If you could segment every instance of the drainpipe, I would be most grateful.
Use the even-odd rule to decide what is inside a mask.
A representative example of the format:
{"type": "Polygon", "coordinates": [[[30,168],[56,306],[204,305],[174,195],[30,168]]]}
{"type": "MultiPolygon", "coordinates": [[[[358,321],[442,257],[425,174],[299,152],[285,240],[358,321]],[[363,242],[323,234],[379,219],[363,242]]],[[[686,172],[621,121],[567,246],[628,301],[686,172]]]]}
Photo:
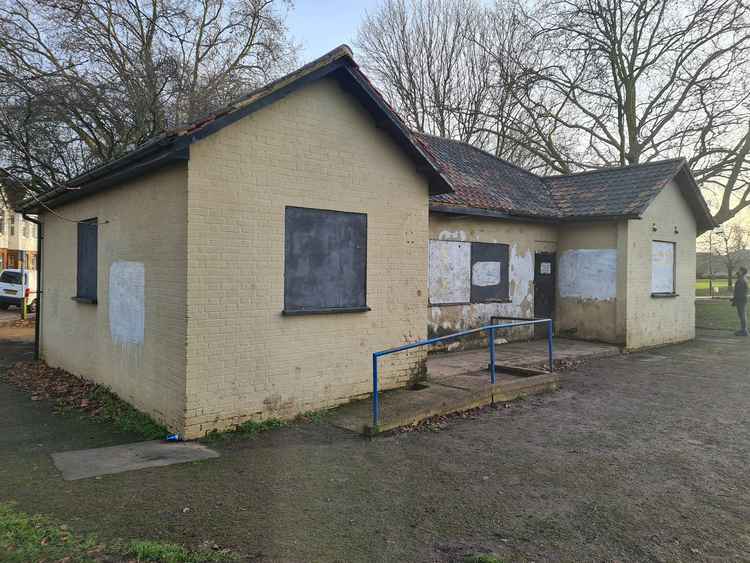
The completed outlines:
{"type": "Polygon", "coordinates": [[[38,229],[37,236],[37,287],[36,310],[35,335],[34,348],[34,360],[40,360],[40,331],[41,321],[43,285],[42,266],[42,257],[43,223],[37,219],[30,217],[25,213],[21,213],[24,219],[37,225],[38,229]]]}

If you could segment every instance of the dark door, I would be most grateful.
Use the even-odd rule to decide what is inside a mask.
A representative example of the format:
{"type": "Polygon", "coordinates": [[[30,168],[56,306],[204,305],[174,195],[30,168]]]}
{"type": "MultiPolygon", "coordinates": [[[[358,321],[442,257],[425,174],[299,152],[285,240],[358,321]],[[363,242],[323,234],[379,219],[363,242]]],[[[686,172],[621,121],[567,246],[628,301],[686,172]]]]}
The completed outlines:
{"type": "MultiPolygon", "coordinates": [[[[555,306],[555,253],[535,253],[535,260],[534,291],[534,316],[537,318],[553,318],[555,306]]],[[[546,325],[536,325],[535,333],[538,338],[546,337],[547,331],[546,325]]]]}

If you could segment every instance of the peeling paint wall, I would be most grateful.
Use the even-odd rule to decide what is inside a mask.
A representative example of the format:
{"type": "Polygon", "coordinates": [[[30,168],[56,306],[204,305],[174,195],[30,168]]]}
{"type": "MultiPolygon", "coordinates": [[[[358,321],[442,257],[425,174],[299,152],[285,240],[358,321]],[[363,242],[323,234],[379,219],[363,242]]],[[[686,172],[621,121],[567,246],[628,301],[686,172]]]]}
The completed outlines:
{"type": "Polygon", "coordinates": [[[561,253],[559,260],[558,276],[559,292],[561,298],[574,298],[601,301],[607,301],[616,298],[617,270],[617,249],[572,249],[561,253]]]}
{"type": "Polygon", "coordinates": [[[623,334],[618,334],[617,321],[618,267],[619,258],[617,222],[564,225],[560,227],[559,238],[557,298],[556,311],[556,325],[559,334],[578,338],[617,343],[622,340],[623,334]]]}
{"type": "MultiPolygon", "coordinates": [[[[433,304],[428,309],[428,333],[432,336],[446,334],[489,324],[492,316],[500,315],[519,317],[532,317],[534,312],[533,296],[534,262],[534,252],[555,251],[557,240],[557,229],[553,226],[536,223],[523,223],[484,218],[430,213],[430,238],[434,240],[509,244],[509,290],[510,298],[508,303],[476,303],[455,305],[433,304]]],[[[519,339],[531,337],[532,331],[527,328],[520,328],[506,334],[498,334],[499,338],[519,339]]]]}
{"type": "Polygon", "coordinates": [[[436,304],[463,303],[470,301],[471,285],[471,247],[470,243],[442,240],[429,240],[429,300],[436,304]]]}

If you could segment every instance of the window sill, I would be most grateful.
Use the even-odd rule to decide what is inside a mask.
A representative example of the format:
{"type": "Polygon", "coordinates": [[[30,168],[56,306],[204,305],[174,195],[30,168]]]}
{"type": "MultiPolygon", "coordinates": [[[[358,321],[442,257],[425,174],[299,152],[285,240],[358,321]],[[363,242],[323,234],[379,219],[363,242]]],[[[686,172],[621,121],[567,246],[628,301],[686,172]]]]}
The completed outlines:
{"type": "Polygon", "coordinates": [[[497,299],[495,300],[490,300],[470,302],[462,302],[440,303],[429,303],[428,306],[431,307],[438,307],[457,306],[476,305],[480,304],[497,303],[512,303],[512,299],[497,299]]]}
{"type": "Polygon", "coordinates": [[[371,310],[371,308],[367,306],[362,307],[331,308],[317,309],[298,309],[288,310],[286,309],[282,310],[282,316],[288,316],[315,315],[324,314],[352,313],[367,312],[371,310]]]}
{"type": "Polygon", "coordinates": [[[89,298],[74,296],[75,297],[71,297],[71,300],[82,304],[86,304],[97,305],[97,299],[93,298],[89,298]]]}
{"type": "Polygon", "coordinates": [[[653,298],[674,298],[679,297],[679,294],[675,293],[652,293],[651,296],[653,298]]]}

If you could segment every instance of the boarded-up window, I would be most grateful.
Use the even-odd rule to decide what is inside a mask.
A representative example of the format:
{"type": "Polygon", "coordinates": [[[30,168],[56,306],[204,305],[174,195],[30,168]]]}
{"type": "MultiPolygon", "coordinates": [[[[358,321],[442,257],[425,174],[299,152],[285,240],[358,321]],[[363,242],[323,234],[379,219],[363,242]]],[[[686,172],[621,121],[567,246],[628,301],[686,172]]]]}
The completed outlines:
{"type": "Polygon", "coordinates": [[[97,219],[91,219],[86,221],[78,223],[77,282],[77,289],[76,298],[96,302],[97,296],[97,254],[98,240],[97,219]]]}
{"type": "Polygon", "coordinates": [[[465,242],[429,240],[429,299],[431,304],[469,303],[471,294],[471,243],[465,242]]]}
{"type": "Polygon", "coordinates": [[[675,256],[675,242],[652,241],[652,265],[651,290],[653,294],[675,294],[675,273],[676,269],[675,256]]]}
{"type": "Polygon", "coordinates": [[[366,310],[367,218],[366,214],[292,207],[287,207],[285,211],[285,263],[284,286],[284,314],[366,310]]]}
{"type": "Polygon", "coordinates": [[[572,298],[601,301],[612,300],[616,298],[617,288],[617,251],[613,249],[571,249],[562,253],[559,262],[558,284],[560,296],[564,298],[572,298]]]}
{"type": "Polygon", "coordinates": [[[509,246],[504,244],[478,243],[472,243],[471,248],[471,302],[475,303],[499,301],[507,301],[509,297],[509,246]]]}
{"type": "Polygon", "coordinates": [[[431,304],[459,304],[504,301],[509,300],[509,245],[502,244],[453,241],[431,240],[429,244],[429,299],[431,304]]]}

